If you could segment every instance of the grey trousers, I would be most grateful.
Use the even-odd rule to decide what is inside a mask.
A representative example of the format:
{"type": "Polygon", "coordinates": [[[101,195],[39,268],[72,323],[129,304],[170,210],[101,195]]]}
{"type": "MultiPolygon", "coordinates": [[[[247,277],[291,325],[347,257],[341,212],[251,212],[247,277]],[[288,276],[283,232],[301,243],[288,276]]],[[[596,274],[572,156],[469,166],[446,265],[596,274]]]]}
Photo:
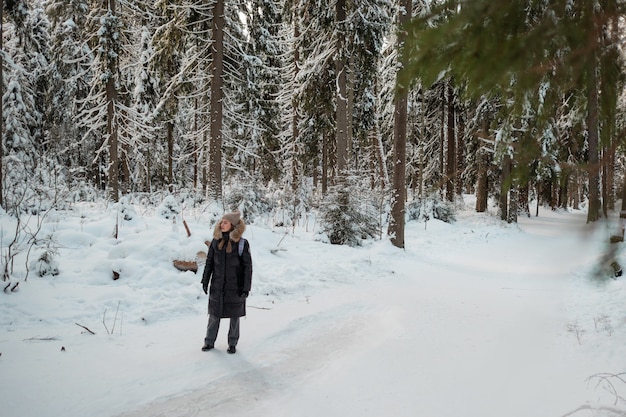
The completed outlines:
{"type": "MultiPolygon", "coordinates": [[[[218,332],[220,324],[220,318],[216,317],[212,315],[209,315],[206,337],[205,338],[205,344],[210,346],[214,345],[218,332]]],[[[228,337],[228,346],[236,346],[239,338],[240,321],[238,316],[234,318],[230,318],[230,323],[228,337]]]]}

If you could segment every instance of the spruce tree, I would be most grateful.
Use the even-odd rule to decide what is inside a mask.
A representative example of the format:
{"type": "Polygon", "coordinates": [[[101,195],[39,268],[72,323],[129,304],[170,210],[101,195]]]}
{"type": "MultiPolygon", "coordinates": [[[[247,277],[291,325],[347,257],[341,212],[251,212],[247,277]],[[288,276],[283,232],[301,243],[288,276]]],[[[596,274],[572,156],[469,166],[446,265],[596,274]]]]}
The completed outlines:
{"type": "Polygon", "coordinates": [[[321,220],[321,231],[326,234],[331,244],[337,244],[353,246],[360,246],[364,240],[375,237],[380,234],[380,221],[379,211],[375,202],[377,198],[370,188],[366,185],[367,179],[358,176],[350,175],[345,177],[343,183],[330,187],[321,204],[320,210],[321,220]]]}
{"type": "Polygon", "coordinates": [[[31,10],[26,2],[15,2],[8,10],[13,24],[6,25],[5,32],[6,39],[4,57],[6,71],[3,76],[2,114],[4,129],[3,167],[6,171],[3,187],[5,207],[10,210],[21,210],[34,203],[29,199],[37,185],[35,176],[44,148],[44,131],[43,116],[45,111],[47,92],[47,76],[49,56],[48,23],[46,16],[39,9],[31,10]]]}
{"type": "MultiPolygon", "coordinates": [[[[534,129],[540,132],[545,130],[554,115],[555,106],[565,94],[571,94],[586,103],[589,157],[588,166],[590,207],[588,221],[597,220],[599,211],[598,182],[599,164],[597,138],[601,137],[600,120],[613,120],[617,109],[614,91],[619,91],[622,67],[620,55],[615,53],[619,39],[611,28],[624,12],[624,4],[614,0],[600,3],[590,0],[575,2],[560,0],[548,3],[518,0],[507,2],[479,0],[470,2],[446,1],[432,9],[427,16],[414,20],[410,27],[410,42],[405,54],[403,76],[407,79],[418,77],[427,85],[438,80],[442,73],[447,72],[465,83],[465,93],[476,98],[485,95],[503,98],[502,116],[510,121],[503,129],[510,131],[520,117],[530,114],[534,119],[534,129]]],[[[516,139],[509,135],[501,149],[509,148],[516,139]]]]}
{"type": "Polygon", "coordinates": [[[237,65],[237,76],[228,78],[229,90],[233,91],[232,104],[234,108],[229,119],[230,138],[225,144],[226,159],[230,167],[238,171],[244,170],[251,175],[258,173],[265,182],[280,180],[282,170],[282,163],[279,152],[281,148],[280,138],[281,118],[278,97],[281,84],[281,76],[284,69],[283,59],[285,43],[281,41],[279,30],[281,18],[278,1],[254,1],[245,9],[246,23],[245,27],[233,26],[233,38],[238,41],[240,50],[236,50],[242,59],[234,61],[233,65],[237,65]]]}
{"type": "Polygon", "coordinates": [[[47,3],[46,12],[51,22],[51,56],[55,58],[51,60],[50,77],[49,118],[55,122],[49,126],[48,134],[49,148],[66,168],[71,176],[70,181],[78,181],[96,177],[91,166],[96,147],[94,136],[85,136],[87,127],[82,127],[80,122],[76,124],[79,102],[88,97],[91,65],[95,57],[85,42],[86,19],[89,9],[89,0],[56,0],[47,3]]]}

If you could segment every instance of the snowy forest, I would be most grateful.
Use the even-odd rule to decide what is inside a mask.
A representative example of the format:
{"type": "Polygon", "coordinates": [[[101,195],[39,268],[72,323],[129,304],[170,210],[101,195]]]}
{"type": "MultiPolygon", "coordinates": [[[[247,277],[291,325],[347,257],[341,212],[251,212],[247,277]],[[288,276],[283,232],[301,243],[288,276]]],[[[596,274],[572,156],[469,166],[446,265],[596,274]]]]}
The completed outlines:
{"type": "Polygon", "coordinates": [[[0,359],[0,415],[86,417],[208,416],[393,417],[626,417],[626,250],[626,94],[626,0],[0,0],[0,359]],[[241,321],[223,322],[215,344],[207,351],[208,300],[222,304],[240,269],[231,242],[241,242],[254,266],[251,290],[237,293],[246,310],[241,321]],[[238,232],[228,235],[224,213],[236,215],[238,232]]]}
{"type": "Polygon", "coordinates": [[[331,3],[317,0],[5,0],[0,2],[2,85],[1,206],[12,216],[103,198],[113,203],[170,195],[193,202],[221,202],[225,208],[239,208],[252,220],[257,210],[280,210],[287,225],[313,209],[320,210],[332,225],[331,243],[353,243],[350,236],[379,237],[385,232],[395,246],[404,247],[404,223],[407,219],[452,218],[463,194],[476,194],[476,212],[485,212],[490,201],[497,201],[502,221],[515,222],[518,215],[533,216],[532,202],[557,208],[588,206],[588,222],[594,222],[614,209],[624,189],[623,54],[625,3],[618,0],[537,1],[337,0],[331,3]],[[339,221],[354,229],[345,233],[339,221]]]}

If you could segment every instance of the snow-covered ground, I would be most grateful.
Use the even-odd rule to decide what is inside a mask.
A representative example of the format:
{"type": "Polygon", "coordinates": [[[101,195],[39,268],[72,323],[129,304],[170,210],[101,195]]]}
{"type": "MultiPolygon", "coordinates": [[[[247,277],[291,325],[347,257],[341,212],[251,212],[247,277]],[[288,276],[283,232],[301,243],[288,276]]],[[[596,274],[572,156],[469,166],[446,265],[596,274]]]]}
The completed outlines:
{"type": "MultiPolygon", "coordinates": [[[[608,244],[607,227],[587,227],[585,212],[540,210],[539,217],[521,218],[518,225],[502,224],[495,214],[459,213],[457,223],[408,223],[406,231],[406,250],[397,250],[385,239],[353,248],[317,242],[313,222],[293,230],[271,230],[260,221],[243,235],[250,241],[254,265],[253,287],[236,355],[226,354],[227,321],[223,321],[215,351],[201,352],[206,323],[206,298],[199,283],[201,275],[173,269],[173,259],[192,259],[212,234],[209,217],[197,212],[186,219],[192,234],[189,238],[178,217],[176,224],[147,209],[120,225],[117,239],[112,238],[117,211],[84,205],[72,213],[56,213],[47,219],[42,231],[55,238],[60,275],[40,278],[31,273],[14,294],[0,294],[0,417],[16,417],[295,416],[553,417],[626,415],[626,385],[616,375],[626,371],[625,277],[616,279],[595,274],[608,244]],[[113,269],[121,274],[119,280],[112,280],[113,269]]],[[[12,230],[11,218],[2,217],[3,233],[12,230]]]]}

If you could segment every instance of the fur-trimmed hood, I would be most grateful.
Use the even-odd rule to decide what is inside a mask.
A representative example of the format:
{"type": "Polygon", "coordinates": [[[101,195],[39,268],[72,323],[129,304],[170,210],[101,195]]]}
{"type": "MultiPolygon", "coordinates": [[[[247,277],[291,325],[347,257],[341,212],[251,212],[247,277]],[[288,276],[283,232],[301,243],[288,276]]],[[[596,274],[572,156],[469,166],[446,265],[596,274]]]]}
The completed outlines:
{"type": "MultiPolygon", "coordinates": [[[[246,224],[242,218],[239,222],[230,233],[230,240],[236,243],[240,240],[246,228],[246,224]]],[[[215,226],[214,233],[213,237],[218,240],[222,240],[222,233],[220,227],[220,222],[218,221],[215,226]]]]}

